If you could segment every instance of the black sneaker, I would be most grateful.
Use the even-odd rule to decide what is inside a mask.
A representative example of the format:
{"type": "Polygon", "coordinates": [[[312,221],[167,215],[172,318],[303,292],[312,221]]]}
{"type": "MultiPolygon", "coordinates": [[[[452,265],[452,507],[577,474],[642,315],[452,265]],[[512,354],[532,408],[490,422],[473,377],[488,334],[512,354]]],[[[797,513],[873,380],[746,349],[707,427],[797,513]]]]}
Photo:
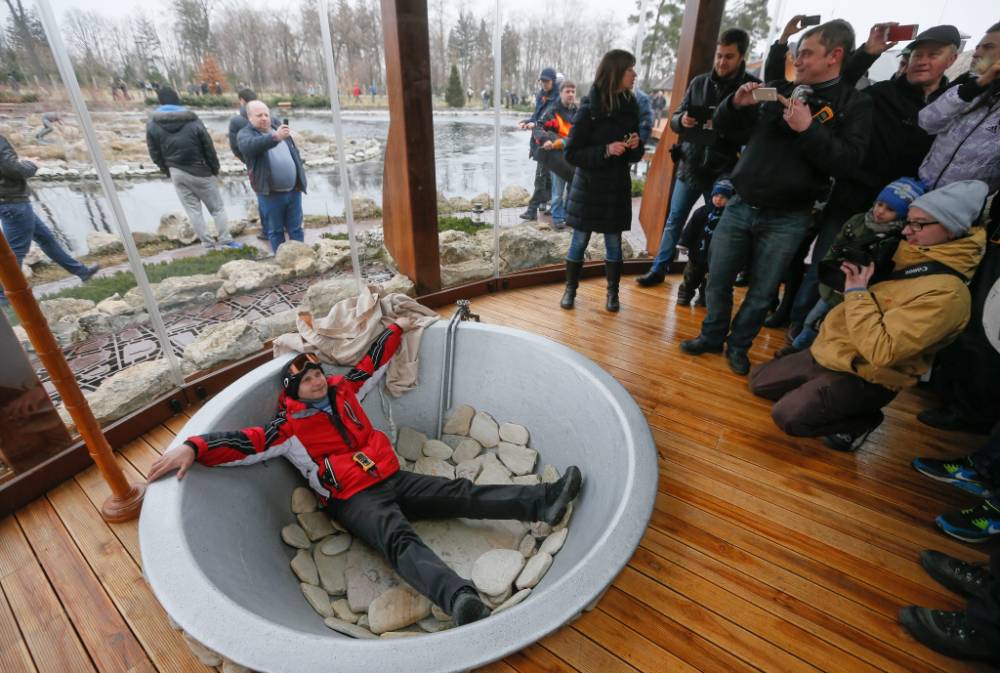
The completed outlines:
{"type": "Polygon", "coordinates": [[[949,431],[962,431],[977,434],[988,434],[991,429],[991,424],[971,421],[963,417],[960,412],[951,407],[942,407],[923,410],[917,416],[918,421],[931,427],[949,431]]]}
{"type": "Polygon", "coordinates": [[[730,347],[726,349],[726,359],[731,370],[738,375],[745,376],[750,372],[751,364],[746,350],[742,349],[736,349],[730,347]]]}
{"type": "Polygon", "coordinates": [[[980,505],[959,511],[947,512],[937,517],[936,522],[943,532],[962,541],[974,543],[981,543],[997,537],[1000,533],[1000,508],[990,500],[984,500],[980,505]]]}
{"type": "Polygon", "coordinates": [[[925,550],[920,552],[920,563],[930,577],[946,588],[962,596],[985,598],[989,592],[989,587],[993,579],[991,573],[982,565],[969,563],[934,550],[925,550]]]}
{"type": "Polygon", "coordinates": [[[474,589],[470,588],[464,588],[458,591],[453,603],[451,614],[452,619],[457,626],[460,626],[481,620],[490,615],[490,610],[482,601],[474,589]]]}
{"type": "Polygon", "coordinates": [[[527,210],[518,216],[520,219],[528,221],[537,221],[537,210],[527,210]]]}
{"type": "Polygon", "coordinates": [[[1000,659],[997,655],[994,645],[985,635],[975,630],[969,625],[967,615],[964,611],[948,611],[936,610],[915,606],[901,608],[899,615],[899,621],[917,641],[930,648],[949,657],[996,662],[1000,659]]]}
{"type": "Polygon", "coordinates": [[[850,433],[837,433],[821,437],[823,442],[828,447],[835,450],[845,452],[854,452],[858,450],[872,432],[872,429],[858,435],[854,435],[850,433]]]}
{"type": "Polygon", "coordinates": [[[699,336],[698,338],[683,341],[680,346],[681,350],[685,353],[691,355],[700,355],[706,353],[721,353],[723,349],[722,344],[716,345],[711,344],[699,336]]]}
{"type": "Polygon", "coordinates": [[[79,278],[80,278],[82,282],[85,282],[95,275],[100,269],[100,264],[95,264],[90,266],[85,267],[85,270],[79,274],[79,278]]]}
{"type": "Polygon", "coordinates": [[[648,287],[657,285],[663,283],[665,279],[665,274],[650,270],[647,273],[640,276],[636,279],[636,283],[644,287],[648,287]]]}
{"type": "Polygon", "coordinates": [[[556,483],[546,485],[545,501],[546,505],[542,514],[541,520],[550,525],[557,525],[562,519],[570,502],[574,500],[579,492],[582,482],[582,474],[577,466],[569,466],[563,476],[556,483]]]}
{"type": "Polygon", "coordinates": [[[694,298],[694,291],[688,288],[683,283],[678,289],[676,300],[676,305],[681,306],[690,306],[694,298]]]}

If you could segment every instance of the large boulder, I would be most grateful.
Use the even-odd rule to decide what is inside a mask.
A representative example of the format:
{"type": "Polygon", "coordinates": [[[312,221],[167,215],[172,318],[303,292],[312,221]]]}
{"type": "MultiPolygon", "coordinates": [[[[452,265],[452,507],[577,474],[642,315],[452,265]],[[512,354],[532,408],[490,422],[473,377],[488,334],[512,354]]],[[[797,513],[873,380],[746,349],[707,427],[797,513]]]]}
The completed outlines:
{"type": "Polygon", "coordinates": [[[410,297],[416,297],[415,284],[405,274],[397,273],[389,280],[381,284],[382,292],[383,295],[398,293],[404,294],[410,297]]]}
{"type": "Polygon", "coordinates": [[[166,214],[162,216],[157,230],[157,234],[168,240],[181,243],[185,245],[191,244],[198,240],[197,236],[194,231],[186,214],[174,212],[166,214]]]}
{"type": "MultiPolygon", "coordinates": [[[[605,254],[604,237],[600,233],[592,236],[584,257],[589,260],[604,260],[605,254]]],[[[621,243],[623,259],[632,259],[638,257],[633,247],[627,238],[623,235],[621,243]]]]}
{"type": "Polygon", "coordinates": [[[350,243],[346,240],[320,238],[314,246],[316,254],[317,269],[320,274],[329,271],[345,272],[351,270],[350,243]]]}
{"type": "Polygon", "coordinates": [[[284,334],[297,332],[297,325],[298,309],[289,309],[279,313],[259,318],[252,323],[253,326],[263,340],[268,340],[284,334]]]}
{"type": "Polygon", "coordinates": [[[127,415],[169,392],[174,385],[170,375],[170,367],[166,360],[158,359],[139,363],[126,368],[104,380],[96,391],[85,396],[98,422],[102,425],[127,415]]]}
{"type": "MultiPolygon", "coordinates": [[[[195,303],[205,303],[214,301],[217,293],[223,284],[223,280],[215,275],[205,274],[194,274],[196,275],[171,277],[151,286],[160,310],[166,311],[195,303]]],[[[129,290],[123,300],[135,308],[143,307],[144,301],[140,288],[136,287],[129,290]]]]}
{"type": "Polygon", "coordinates": [[[148,232],[132,232],[132,238],[136,245],[141,245],[153,243],[162,240],[161,236],[157,234],[148,232]]]}
{"type": "Polygon", "coordinates": [[[67,318],[75,320],[82,314],[90,310],[95,308],[96,304],[93,301],[85,299],[57,298],[58,299],[42,300],[38,305],[50,326],[62,320],[67,318]]]}
{"type": "Polygon", "coordinates": [[[382,212],[373,199],[362,196],[353,196],[351,200],[352,213],[355,219],[362,220],[375,219],[381,216],[382,212]]]}
{"type": "Polygon", "coordinates": [[[493,273],[493,265],[491,260],[475,259],[455,264],[441,266],[441,279],[443,287],[451,287],[491,277],[493,273]]]}
{"type": "Polygon", "coordinates": [[[261,350],[263,343],[257,331],[246,320],[236,320],[211,326],[200,334],[197,338],[185,347],[184,359],[189,362],[198,370],[205,370],[221,363],[240,359],[253,354],[261,350]]]}
{"type": "Polygon", "coordinates": [[[315,274],[318,268],[317,253],[311,246],[299,241],[286,241],[279,246],[275,256],[275,262],[280,266],[290,271],[296,276],[307,276],[315,274]]]}
{"type": "Polygon", "coordinates": [[[32,267],[36,265],[50,262],[49,258],[45,255],[37,244],[32,243],[27,254],[25,256],[22,263],[32,267]]]}
{"type": "Polygon", "coordinates": [[[511,208],[524,206],[528,204],[531,196],[527,189],[518,185],[512,185],[505,188],[502,193],[501,200],[501,207],[506,208],[511,208]]]}
{"type": "Polygon", "coordinates": [[[485,256],[485,251],[476,238],[464,232],[453,230],[449,230],[439,233],[439,244],[440,264],[445,265],[452,265],[475,260],[482,260],[485,256]]]}
{"type": "Polygon", "coordinates": [[[122,241],[116,236],[109,233],[97,231],[92,231],[87,234],[86,243],[89,253],[95,255],[124,251],[124,247],[122,241]]]}
{"type": "Polygon", "coordinates": [[[472,211],[473,205],[471,201],[464,197],[453,197],[447,200],[448,210],[444,212],[467,212],[472,211]]]}
{"type": "Polygon", "coordinates": [[[566,249],[558,244],[555,238],[551,238],[531,225],[520,225],[502,229],[500,233],[500,244],[501,272],[507,273],[561,263],[565,256],[566,249]]]}
{"type": "Polygon", "coordinates": [[[344,299],[358,296],[358,286],[353,278],[334,278],[318,282],[309,287],[301,307],[316,316],[325,316],[334,304],[344,299]]]}
{"type": "Polygon", "coordinates": [[[481,205],[485,209],[492,208],[493,204],[493,199],[489,194],[485,193],[480,193],[475,196],[470,200],[473,205],[477,204],[481,205]]]}
{"type": "Polygon", "coordinates": [[[285,281],[293,275],[291,271],[271,262],[259,262],[248,260],[234,260],[221,266],[217,274],[224,282],[217,292],[217,298],[223,299],[227,297],[266,287],[271,287],[285,281]]]}

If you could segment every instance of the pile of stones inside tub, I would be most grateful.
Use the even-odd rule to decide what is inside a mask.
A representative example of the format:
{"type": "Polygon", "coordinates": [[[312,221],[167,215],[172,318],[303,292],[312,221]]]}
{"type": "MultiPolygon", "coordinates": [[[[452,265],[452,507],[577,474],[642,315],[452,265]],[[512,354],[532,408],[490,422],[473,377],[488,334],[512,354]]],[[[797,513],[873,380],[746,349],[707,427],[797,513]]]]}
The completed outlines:
{"type": "MultiPolygon", "coordinates": [[[[329,628],[354,638],[405,637],[437,632],[454,626],[448,615],[406,584],[377,552],[353,537],[321,510],[312,491],[301,486],[293,491],[291,507],[299,522],[282,528],[282,541],[297,550],[290,566],[307,601],[322,617],[329,628]]],[[[523,601],[542,578],[566,540],[572,505],[559,525],[502,520],[479,521],[460,519],[411,522],[419,535],[460,576],[471,579],[484,602],[496,613],[523,601]]],[[[547,465],[537,474],[538,452],[529,446],[529,431],[521,425],[496,422],[489,414],[463,405],[449,413],[440,442],[411,428],[401,427],[395,448],[402,468],[419,474],[466,478],[478,484],[536,484],[555,481],[560,477],[555,467],[547,465]]]]}

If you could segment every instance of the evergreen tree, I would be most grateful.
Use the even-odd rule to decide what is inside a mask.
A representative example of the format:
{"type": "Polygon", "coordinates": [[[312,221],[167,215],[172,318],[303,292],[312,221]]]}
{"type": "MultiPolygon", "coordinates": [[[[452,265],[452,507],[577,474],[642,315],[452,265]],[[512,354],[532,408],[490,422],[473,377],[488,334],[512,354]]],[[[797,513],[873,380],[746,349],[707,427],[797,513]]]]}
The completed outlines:
{"type": "Polygon", "coordinates": [[[445,96],[447,104],[451,107],[463,107],[466,100],[465,94],[459,74],[457,66],[453,63],[451,69],[445,96]]]}

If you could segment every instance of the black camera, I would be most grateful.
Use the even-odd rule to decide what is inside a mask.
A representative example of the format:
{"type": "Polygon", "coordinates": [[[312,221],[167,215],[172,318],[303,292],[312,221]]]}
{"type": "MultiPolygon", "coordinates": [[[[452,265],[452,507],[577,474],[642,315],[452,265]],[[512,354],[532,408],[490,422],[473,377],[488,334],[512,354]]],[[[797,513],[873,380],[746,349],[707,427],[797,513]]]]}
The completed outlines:
{"type": "Polygon", "coordinates": [[[897,228],[884,232],[877,232],[865,227],[861,233],[853,235],[849,231],[833,244],[827,257],[819,264],[818,275],[821,282],[838,291],[843,292],[845,277],[840,268],[845,261],[861,268],[875,263],[875,272],[872,282],[877,282],[878,277],[883,277],[891,272],[894,265],[892,258],[902,237],[902,229],[897,228]]]}

